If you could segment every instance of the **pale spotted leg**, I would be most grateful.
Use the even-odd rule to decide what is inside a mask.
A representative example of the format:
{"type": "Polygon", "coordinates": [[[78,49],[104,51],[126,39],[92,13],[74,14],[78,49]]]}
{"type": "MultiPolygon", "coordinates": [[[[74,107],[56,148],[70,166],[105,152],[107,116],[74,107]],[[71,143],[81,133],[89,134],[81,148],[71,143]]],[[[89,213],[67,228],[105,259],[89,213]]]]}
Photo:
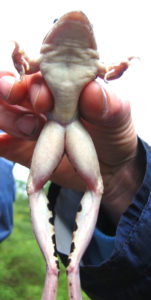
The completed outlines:
{"type": "Polygon", "coordinates": [[[50,205],[48,204],[48,200],[42,188],[45,183],[50,179],[50,176],[57,166],[62,158],[64,151],[64,141],[65,131],[64,127],[53,121],[48,121],[42,131],[36,145],[32,160],[31,169],[27,185],[27,190],[29,198],[29,202],[31,211],[31,216],[33,228],[36,238],[46,261],[47,269],[44,289],[43,293],[42,300],[55,300],[56,296],[59,270],[58,269],[58,260],[56,256],[55,235],[53,223],[53,215],[52,211],[49,211],[50,205]]]}
{"type": "Polygon", "coordinates": [[[97,157],[96,151],[90,136],[81,123],[78,120],[68,125],[66,129],[66,140],[65,147],[70,161],[79,174],[83,179],[87,185],[87,190],[84,195],[81,201],[80,207],[76,217],[75,229],[73,233],[71,248],[71,252],[68,259],[68,265],[67,269],[68,279],[69,295],[71,300],[82,300],[81,292],[79,271],[79,267],[80,261],[92,237],[95,227],[99,210],[102,195],[103,191],[103,185],[99,167],[99,163],[97,157]]]}

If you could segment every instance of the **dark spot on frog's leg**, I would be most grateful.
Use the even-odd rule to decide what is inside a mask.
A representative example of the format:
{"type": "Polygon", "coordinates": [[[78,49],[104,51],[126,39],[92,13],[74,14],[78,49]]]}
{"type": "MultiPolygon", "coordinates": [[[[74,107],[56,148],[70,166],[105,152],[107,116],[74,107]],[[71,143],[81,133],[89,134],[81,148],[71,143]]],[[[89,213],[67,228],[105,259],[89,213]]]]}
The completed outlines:
{"type": "Polygon", "coordinates": [[[47,207],[50,212],[53,212],[54,208],[54,206],[55,204],[51,202],[53,201],[51,201],[47,203],[47,207]]]}
{"type": "MultiPolygon", "coordinates": [[[[59,262],[57,258],[56,263],[58,271],[59,269],[59,262]]],[[[58,273],[58,275],[59,275],[59,274],[58,273]]]]}
{"type": "MultiPolygon", "coordinates": [[[[68,258],[67,261],[66,267],[68,267],[71,262],[71,258],[68,258]]],[[[68,270],[66,270],[67,276],[68,274],[68,270]]]]}
{"type": "Polygon", "coordinates": [[[78,212],[81,212],[82,211],[82,207],[81,202],[78,209],[78,212]]]}
{"type": "Polygon", "coordinates": [[[55,234],[53,234],[51,238],[52,238],[52,241],[54,245],[56,245],[55,236],[55,234]]]}
{"type": "Polygon", "coordinates": [[[70,254],[71,253],[74,251],[75,247],[75,243],[73,241],[71,244],[70,254]]]}
{"type": "Polygon", "coordinates": [[[51,210],[51,204],[50,201],[47,205],[48,209],[51,210]]]}
{"type": "Polygon", "coordinates": [[[56,202],[56,198],[60,191],[60,189],[61,187],[56,184],[52,183],[51,184],[48,191],[48,201],[52,203],[53,205],[54,208],[56,202]]]}
{"type": "Polygon", "coordinates": [[[78,226],[76,222],[75,222],[73,230],[73,232],[77,230],[78,228],[78,226]]]}
{"type": "Polygon", "coordinates": [[[55,204],[56,204],[56,200],[60,190],[60,187],[55,184],[51,183],[50,187],[49,188],[47,197],[48,199],[48,205],[47,203],[48,210],[52,211],[53,212],[54,212],[55,204]]]}
{"type": "Polygon", "coordinates": [[[52,217],[49,218],[49,223],[52,225],[54,225],[54,218],[52,217]]]}
{"type": "Polygon", "coordinates": [[[57,257],[56,244],[55,234],[52,235],[52,240],[54,247],[54,251],[53,255],[56,257],[57,257]]]}
{"type": "Polygon", "coordinates": [[[57,256],[56,247],[56,243],[55,234],[53,234],[51,238],[52,238],[52,242],[54,246],[54,252],[53,254],[56,258],[57,256]]]}
{"type": "Polygon", "coordinates": [[[53,254],[56,258],[57,256],[57,255],[56,248],[53,254]]]}

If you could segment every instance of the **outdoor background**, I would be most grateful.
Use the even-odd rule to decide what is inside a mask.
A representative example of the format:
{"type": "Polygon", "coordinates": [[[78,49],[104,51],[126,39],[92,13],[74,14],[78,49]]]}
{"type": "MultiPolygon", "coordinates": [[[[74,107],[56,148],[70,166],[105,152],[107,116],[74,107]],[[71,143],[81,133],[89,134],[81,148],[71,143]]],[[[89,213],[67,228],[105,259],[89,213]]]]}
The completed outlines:
{"type": "MultiPolygon", "coordinates": [[[[0,245],[0,300],[40,300],[42,295],[46,271],[46,267],[44,259],[38,246],[31,228],[30,214],[28,204],[28,202],[25,190],[27,185],[21,181],[16,182],[17,187],[17,191],[16,200],[14,204],[14,226],[13,233],[4,241],[0,245]]],[[[68,300],[68,295],[67,282],[65,269],[60,261],[60,272],[58,288],[57,300],[68,300]]],[[[83,300],[88,300],[89,298],[83,294],[83,300]]],[[[46,191],[47,193],[48,186],[46,186],[46,191]]]]}
{"type": "MultiPolygon", "coordinates": [[[[151,28],[150,5],[150,0],[102,0],[84,1],[80,0],[72,1],[65,0],[61,1],[57,0],[53,1],[49,0],[6,0],[1,2],[0,27],[1,46],[0,49],[0,69],[15,71],[11,59],[11,54],[14,46],[10,41],[14,40],[18,41],[23,49],[32,57],[37,57],[39,53],[42,40],[53,24],[53,20],[70,10],[82,10],[88,17],[93,25],[100,55],[100,60],[106,63],[114,62],[118,62],[127,57],[134,55],[140,57],[140,60],[133,61],[132,65],[126,73],[119,79],[105,86],[114,90],[124,99],[128,98],[131,104],[133,118],[137,134],[151,144],[150,116],[151,108],[151,104],[150,87],[151,53],[150,32],[151,28]]],[[[32,232],[29,214],[28,204],[25,189],[25,184],[29,170],[17,164],[14,169],[14,174],[16,179],[21,181],[17,183],[17,199],[14,205],[14,229],[13,233],[5,242],[0,245],[0,300],[39,300],[42,291],[45,274],[45,266],[43,258],[37,245],[32,232]]],[[[64,300],[68,299],[66,285],[65,274],[62,270],[63,275],[60,278],[58,300],[64,300]],[[62,293],[64,289],[66,294],[62,293]]],[[[104,85],[103,81],[100,82],[104,85]]]]}

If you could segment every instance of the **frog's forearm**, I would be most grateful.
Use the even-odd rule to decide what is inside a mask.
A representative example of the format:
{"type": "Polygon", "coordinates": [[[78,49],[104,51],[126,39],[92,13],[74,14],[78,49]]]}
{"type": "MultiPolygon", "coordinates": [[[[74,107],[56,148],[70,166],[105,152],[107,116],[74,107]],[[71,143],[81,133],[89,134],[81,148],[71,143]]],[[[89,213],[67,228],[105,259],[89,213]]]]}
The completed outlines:
{"type": "Polygon", "coordinates": [[[20,75],[20,77],[21,81],[25,73],[26,74],[30,74],[40,71],[39,66],[41,59],[41,57],[38,57],[40,58],[34,60],[30,60],[30,59],[25,53],[22,49],[20,49],[19,45],[15,40],[15,46],[14,50],[12,54],[12,58],[14,63],[14,65],[16,69],[20,75]]]}

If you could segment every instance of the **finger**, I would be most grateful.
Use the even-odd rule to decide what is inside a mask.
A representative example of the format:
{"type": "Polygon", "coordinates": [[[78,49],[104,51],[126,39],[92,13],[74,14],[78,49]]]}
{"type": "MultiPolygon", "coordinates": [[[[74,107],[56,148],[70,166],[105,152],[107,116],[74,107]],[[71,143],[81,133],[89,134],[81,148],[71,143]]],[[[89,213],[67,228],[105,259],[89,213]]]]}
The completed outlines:
{"type": "Polygon", "coordinates": [[[81,114],[84,120],[82,120],[85,126],[89,132],[92,137],[94,143],[98,154],[100,156],[100,160],[102,160],[102,156],[105,164],[110,165],[120,163],[129,158],[135,156],[137,142],[137,138],[133,122],[132,121],[130,110],[130,105],[128,101],[123,101],[114,93],[108,89],[108,91],[104,90],[99,84],[95,82],[91,82],[84,90],[81,96],[80,106],[81,114]]]}
{"type": "Polygon", "coordinates": [[[29,93],[32,105],[35,111],[39,113],[45,113],[52,110],[53,104],[53,98],[50,89],[49,89],[40,73],[37,73],[32,76],[30,76],[28,81],[29,93]]]}
{"type": "Polygon", "coordinates": [[[8,75],[13,76],[14,78],[14,74],[12,72],[8,71],[4,71],[0,70],[0,77],[2,77],[8,75]]]}
{"type": "Polygon", "coordinates": [[[31,111],[18,106],[13,106],[6,103],[1,99],[0,100],[0,129],[14,136],[26,139],[36,139],[38,136],[45,122],[45,118],[41,115],[37,115],[35,114],[31,111]]]}
{"type": "Polygon", "coordinates": [[[0,95],[3,100],[12,105],[16,105],[16,104],[26,108],[32,108],[32,106],[28,96],[27,83],[27,76],[25,76],[23,80],[21,82],[17,81],[13,73],[2,71],[4,72],[0,72],[0,95]]]}
{"type": "Polygon", "coordinates": [[[52,95],[43,78],[40,73],[37,73],[29,76],[27,75],[26,74],[21,82],[17,81],[15,77],[12,73],[6,72],[0,72],[0,97],[8,103],[14,105],[16,104],[30,109],[34,108],[35,111],[39,113],[43,113],[47,112],[51,110],[53,105],[52,96],[52,95]]]}
{"type": "Polygon", "coordinates": [[[2,71],[4,72],[0,72],[0,95],[2,98],[2,99],[11,104],[17,104],[26,96],[27,92],[27,88],[26,77],[24,78],[22,82],[17,81],[13,73],[6,72],[2,71]]]}
{"type": "Polygon", "coordinates": [[[13,137],[5,133],[1,133],[0,136],[0,156],[4,157],[7,159],[11,160],[11,161],[19,163],[27,167],[30,167],[31,162],[31,158],[34,150],[35,144],[37,142],[33,141],[29,141],[23,140],[19,138],[13,137]]]}
{"type": "Polygon", "coordinates": [[[85,120],[98,125],[103,123],[104,124],[113,126],[112,125],[121,121],[125,117],[130,115],[130,106],[128,101],[123,101],[112,91],[104,89],[100,84],[94,81],[90,83],[89,83],[83,91],[80,98],[80,111],[82,116],[85,120]]]}

